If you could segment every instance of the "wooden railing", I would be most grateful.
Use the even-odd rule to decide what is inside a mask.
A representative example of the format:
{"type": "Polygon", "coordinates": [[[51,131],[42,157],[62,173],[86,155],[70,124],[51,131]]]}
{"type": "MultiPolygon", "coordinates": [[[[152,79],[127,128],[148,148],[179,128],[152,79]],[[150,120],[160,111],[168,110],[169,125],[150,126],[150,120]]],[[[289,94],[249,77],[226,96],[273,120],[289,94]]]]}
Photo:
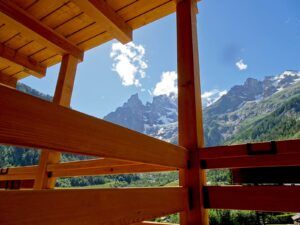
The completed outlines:
{"type": "MultiPolygon", "coordinates": [[[[208,208],[300,212],[300,186],[275,185],[271,186],[207,186],[205,180],[205,169],[228,169],[300,166],[300,140],[231,146],[204,148],[204,139],[202,121],[199,67],[196,21],[197,6],[194,0],[168,1],[176,3],[178,63],[179,146],[168,143],[75,111],[68,108],[71,98],[77,63],[83,56],[83,52],[67,43],[64,37],[56,35],[41,23],[15,6],[0,0],[1,14],[23,31],[27,30],[34,38],[41,38],[59,51],[63,56],[61,68],[53,104],[0,85],[0,144],[23,146],[42,149],[44,154],[39,165],[20,168],[2,168],[0,178],[0,187],[9,189],[36,188],[32,190],[0,190],[0,224],[21,225],[62,225],[69,224],[76,225],[121,224],[155,225],[157,223],[141,221],[175,213],[181,212],[180,225],[208,225],[208,208]],[[170,171],[179,169],[180,187],[166,188],[83,189],[59,190],[52,190],[54,177],[83,176],[147,172],[170,171]],[[59,153],[66,152],[101,157],[97,159],[77,162],[59,163],[59,153]]],[[[95,7],[101,1],[77,1],[83,10],[88,12],[100,19],[95,7]]],[[[120,40],[131,40],[131,30],[115,27],[123,23],[108,23],[115,31],[120,40]]],[[[116,15],[104,5],[98,5],[103,16],[109,21],[117,19],[116,15]]],[[[0,83],[10,86],[15,86],[16,80],[1,76],[0,83]]]]}

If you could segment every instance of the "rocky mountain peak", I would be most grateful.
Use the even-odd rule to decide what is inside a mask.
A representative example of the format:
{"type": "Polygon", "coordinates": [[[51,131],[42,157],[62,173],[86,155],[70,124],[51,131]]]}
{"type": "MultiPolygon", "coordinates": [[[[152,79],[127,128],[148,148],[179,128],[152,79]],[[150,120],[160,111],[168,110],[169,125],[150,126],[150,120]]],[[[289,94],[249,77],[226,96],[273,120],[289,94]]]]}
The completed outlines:
{"type": "Polygon", "coordinates": [[[143,105],[142,101],[139,98],[138,94],[136,94],[138,93],[134,94],[128,99],[126,103],[124,103],[123,107],[142,107],[143,105]]]}
{"type": "MultiPolygon", "coordinates": [[[[266,112],[271,112],[275,110],[279,104],[277,104],[278,96],[273,94],[281,91],[286,96],[291,96],[295,93],[299,93],[300,81],[300,72],[287,70],[276,76],[268,76],[261,80],[253,78],[249,78],[241,85],[235,85],[226,93],[213,102],[213,96],[204,93],[202,97],[208,96],[212,102],[209,106],[204,109],[204,123],[206,131],[206,144],[211,145],[220,144],[225,139],[234,133],[241,122],[252,116],[260,115],[266,112]],[[267,100],[274,98],[274,102],[267,100]],[[294,89],[295,83],[298,88],[294,89]],[[286,92],[292,88],[293,91],[286,92]]],[[[154,96],[151,102],[143,104],[138,95],[134,94],[129,98],[127,102],[103,118],[109,121],[151,136],[173,142],[177,141],[178,122],[177,101],[177,97],[164,95],[154,96]]],[[[217,96],[221,96],[218,92],[214,92],[217,96]]]]}

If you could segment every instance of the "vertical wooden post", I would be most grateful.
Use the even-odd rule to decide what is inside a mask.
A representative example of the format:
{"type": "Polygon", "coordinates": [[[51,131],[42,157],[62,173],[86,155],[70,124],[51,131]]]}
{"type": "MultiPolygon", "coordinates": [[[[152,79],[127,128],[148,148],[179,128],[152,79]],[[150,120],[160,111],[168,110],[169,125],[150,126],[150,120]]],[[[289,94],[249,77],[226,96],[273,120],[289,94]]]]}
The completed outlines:
{"type": "Polygon", "coordinates": [[[205,173],[200,167],[198,148],[204,146],[204,139],[202,117],[199,63],[196,20],[197,8],[197,4],[195,0],[182,0],[177,2],[176,12],[177,10],[177,40],[178,62],[178,112],[179,116],[178,120],[179,132],[179,144],[189,150],[188,169],[182,170],[179,172],[180,184],[189,189],[189,196],[187,197],[188,205],[188,209],[180,214],[180,221],[181,225],[208,225],[208,211],[204,209],[203,200],[203,186],[206,182],[205,173]]]}
{"type": "MultiPolygon", "coordinates": [[[[78,61],[79,60],[71,55],[64,55],[62,61],[58,79],[53,101],[54,104],[57,104],[62,106],[69,107],[70,105],[72,93],[76,72],[78,61]]],[[[60,159],[60,153],[49,150],[43,149],[41,153],[39,164],[39,168],[37,174],[34,185],[34,189],[54,188],[55,186],[56,179],[48,176],[47,171],[47,164],[58,163],[60,159]]]]}

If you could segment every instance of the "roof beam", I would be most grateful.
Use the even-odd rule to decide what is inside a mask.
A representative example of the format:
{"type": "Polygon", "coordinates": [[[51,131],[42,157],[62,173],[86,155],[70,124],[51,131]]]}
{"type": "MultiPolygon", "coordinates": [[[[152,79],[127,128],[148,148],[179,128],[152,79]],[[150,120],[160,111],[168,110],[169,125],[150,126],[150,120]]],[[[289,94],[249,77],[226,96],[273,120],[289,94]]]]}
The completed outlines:
{"type": "Polygon", "coordinates": [[[0,112],[0,143],[23,146],[67,152],[133,161],[179,168],[186,168],[186,160],[187,152],[185,148],[162,141],[117,125],[103,120],[92,117],[62,106],[57,105],[0,85],[0,104],[3,108],[0,112]]]}
{"type": "Polygon", "coordinates": [[[10,1],[0,0],[0,18],[3,22],[8,23],[5,25],[11,25],[17,27],[18,31],[27,35],[35,40],[40,43],[48,47],[62,55],[66,54],[70,54],[72,55],[81,61],[83,60],[83,51],[67,39],[35,18],[24,10],[19,7],[10,1]]]}
{"type": "Polygon", "coordinates": [[[15,78],[2,73],[1,71],[0,73],[0,84],[1,84],[14,88],[16,88],[17,83],[17,79],[15,78]]]}
{"type": "Polygon", "coordinates": [[[58,190],[24,191],[20,190],[16,191],[0,191],[0,200],[1,224],[22,225],[28,224],[33,225],[54,225],[52,224],[61,225],[70,224],[75,225],[90,224],[88,225],[108,224],[123,225],[163,216],[181,211],[184,209],[183,199],[187,196],[187,191],[183,188],[178,187],[174,188],[140,188],[118,189],[86,189],[58,190]]]}
{"type": "Polygon", "coordinates": [[[45,67],[41,65],[36,61],[29,58],[20,54],[16,51],[0,43],[0,57],[24,67],[24,72],[26,72],[40,78],[45,76],[46,72],[46,67],[45,67]]]}
{"type": "Polygon", "coordinates": [[[132,41],[132,29],[125,21],[125,20],[116,13],[113,8],[112,8],[103,0],[89,0],[85,1],[79,0],[72,0],[77,6],[83,10],[85,14],[86,14],[92,18],[97,22],[95,23],[97,23],[107,27],[105,28],[117,39],[122,43],[125,44],[131,41],[132,41]]]}

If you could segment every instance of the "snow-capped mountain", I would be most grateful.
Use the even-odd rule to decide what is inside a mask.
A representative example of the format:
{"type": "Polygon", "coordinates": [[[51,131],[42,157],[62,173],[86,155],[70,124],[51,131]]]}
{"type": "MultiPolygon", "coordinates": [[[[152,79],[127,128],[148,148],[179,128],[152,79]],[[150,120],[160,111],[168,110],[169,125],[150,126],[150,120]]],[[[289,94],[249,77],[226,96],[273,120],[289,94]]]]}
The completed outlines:
{"type": "MultiPolygon", "coordinates": [[[[300,72],[288,70],[276,76],[267,76],[262,81],[252,78],[248,78],[243,85],[238,85],[234,86],[227,92],[222,92],[215,90],[208,92],[202,94],[203,112],[204,116],[205,140],[207,145],[212,145],[221,144],[225,139],[230,137],[238,131],[241,123],[247,119],[266,114],[275,111],[287,99],[300,93],[300,72]]],[[[154,137],[176,143],[178,128],[177,99],[174,95],[169,97],[165,95],[155,96],[152,101],[145,104],[142,103],[137,94],[130,96],[127,102],[113,112],[110,113],[103,119],[149,135],[154,137]]]]}
{"type": "Polygon", "coordinates": [[[178,117],[177,110],[177,99],[173,96],[169,97],[165,95],[155,96],[152,101],[153,102],[148,102],[144,105],[139,98],[137,94],[130,96],[127,102],[113,112],[104,117],[105,120],[118,124],[123,126],[152,136],[157,138],[166,140],[172,142],[176,142],[175,137],[177,133],[177,121],[178,117]]]}
{"type": "Polygon", "coordinates": [[[202,101],[202,107],[205,108],[211,105],[221,98],[223,95],[227,94],[227,91],[225,90],[221,91],[217,89],[213,89],[213,90],[205,92],[201,95],[202,101]]]}

